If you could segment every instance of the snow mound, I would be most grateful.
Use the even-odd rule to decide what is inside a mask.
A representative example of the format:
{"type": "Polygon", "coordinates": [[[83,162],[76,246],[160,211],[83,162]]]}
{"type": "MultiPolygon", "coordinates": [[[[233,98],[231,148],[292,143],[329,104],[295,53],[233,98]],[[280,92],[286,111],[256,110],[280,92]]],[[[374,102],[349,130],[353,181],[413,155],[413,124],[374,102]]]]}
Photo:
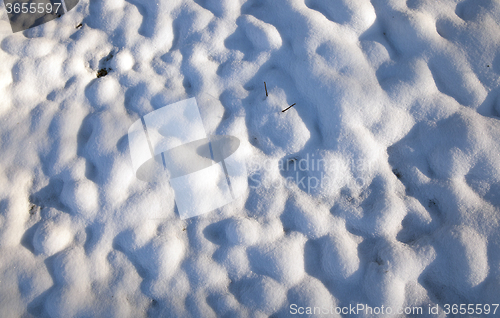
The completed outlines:
{"type": "Polygon", "coordinates": [[[36,231],[33,238],[33,245],[36,253],[45,255],[50,256],[65,249],[71,242],[73,238],[73,235],[69,224],[59,224],[52,222],[47,222],[39,226],[36,231]]]}

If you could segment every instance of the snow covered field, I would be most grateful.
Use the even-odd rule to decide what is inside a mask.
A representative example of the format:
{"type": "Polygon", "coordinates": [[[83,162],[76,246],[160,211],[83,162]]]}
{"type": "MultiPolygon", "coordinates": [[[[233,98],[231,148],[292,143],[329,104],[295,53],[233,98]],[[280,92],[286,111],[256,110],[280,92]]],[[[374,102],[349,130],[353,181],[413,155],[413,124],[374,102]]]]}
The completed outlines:
{"type": "Polygon", "coordinates": [[[500,317],[500,291],[500,1],[492,0],[126,0],[84,0],[59,19],[13,35],[2,0],[0,19],[0,317],[306,317],[307,307],[323,317],[500,317]],[[240,140],[248,172],[248,191],[237,200],[213,212],[182,220],[176,207],[173,190],[168,183],[147,183],[136,178],[132,166],[127,131],[134,121],[158,108],[195,96],[207,134],[232,135],[240,140]],[[453,314],[452,304],[465,304],[466,315],[453,314]],[[375,310],[346,311],[351,305],[375,310]]]}

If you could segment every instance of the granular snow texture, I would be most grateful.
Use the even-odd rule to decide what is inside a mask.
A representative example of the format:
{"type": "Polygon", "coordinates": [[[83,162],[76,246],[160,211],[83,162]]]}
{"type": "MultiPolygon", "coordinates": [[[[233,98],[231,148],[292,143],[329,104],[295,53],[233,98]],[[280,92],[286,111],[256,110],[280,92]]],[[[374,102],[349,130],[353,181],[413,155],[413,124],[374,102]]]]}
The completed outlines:
{"type": "MultiPolygon", "coordinates": [[[[293,317],[293,306],[331,308],[361,304],[388,308],[423,307],[423,315],[394,314],[390,317],[445,317],[444,304],[499,304],[500,298],[500,1],[490,0],[246,0],[102,0],[82,0],[74,9],[54,21],[12,35],[4,6],[0,10],[0,317],[293,317]],[[134,177],[127,134],[130,125],[153,110],[193,96],[197,101],[207,134],[236,136],[246,156],[249,190],[244,196],[218,210],[181,221],[174,200],[174,192],[168,183],[146,183],[134,177]],[[439,305],[438,315],[428,314],[428,307],[439,305]]],[[[355,317],[384,317],[359,311],[355,317]]]]}

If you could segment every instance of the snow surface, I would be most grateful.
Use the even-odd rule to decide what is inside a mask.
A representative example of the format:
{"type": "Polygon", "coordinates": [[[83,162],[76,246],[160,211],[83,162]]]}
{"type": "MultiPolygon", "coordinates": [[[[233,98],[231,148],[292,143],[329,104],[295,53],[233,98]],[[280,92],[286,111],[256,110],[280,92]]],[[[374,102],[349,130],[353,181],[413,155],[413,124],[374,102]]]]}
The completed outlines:
{"type": "MultiPolygon", "coordinates": [[[[290,305],[330,308],[361,304],[399,308],[422,305],[425,317],[445,317],[444,304],[492,304],[500,302],[500,1],[490,0],[304,0],[153,0],[84,0],[61,18],[14,35],[9,31],[6,10],[0,8],[0,309],[2,317],[244,317],[291,316],[290,305]],[[174,193],[168,183],[146,183],[134,177],[127,136],[130,125],[151,111],[190,97],[196,97],[207,134],[237,136],[245,152],[250,187],[245,196],[219,210],[182,221],[175,206],[174,193]],[[427,314],[427,308],[439,304],[439,315],[427,314]],[[109,74],[97,79],[97,72],[105,67],[109,74]],[[312,163],[307,169],[300,169],[301,164],[312,163]]],[[[359,312],[358,317],[383,317],[359,312]]]]}

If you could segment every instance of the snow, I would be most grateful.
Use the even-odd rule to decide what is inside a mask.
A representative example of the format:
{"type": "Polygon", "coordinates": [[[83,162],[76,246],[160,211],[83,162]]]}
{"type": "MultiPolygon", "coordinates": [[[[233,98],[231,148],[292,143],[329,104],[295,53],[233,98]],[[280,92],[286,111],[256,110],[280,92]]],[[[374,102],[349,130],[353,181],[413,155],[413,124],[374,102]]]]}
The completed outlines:
{"type": "Polygon", "coordinates": [[[33,237],[33,243],[36,254],[45,254],[49,256],[61,251],[67,247],[71,243],[72,239],[71,234],[70,227],[66,225],[62,224],[55,224],[49,221],[49,222],[42,224],[37,228],[35,233],[33,237]]]}
{"type": "MultiPolygon", "coordinates": [[[[391,308],[423,307],[422,317],[445,317],[444,304],[499,304],[500,281],[500,2],[492,0],[389,0],[265,0],[81,1],[70,12],[41,26],[12,34],[3,2],[0,12],[0,309],[5,317],[248,317],[294,317],[291,308],[341,308],[358,305],[391,308]],[[155,144],[180,145],[206,136],[229,135],[239,140],[239,148],[227,165],[239,178],[232,180],[240,196],[216,210],[190,218],[182,217],[176,191],[167,181],[149,182],[137,178],[129,129],[142,131],[141,117],[163,130],[159,114],[165,106],[195,98],[200,115],[195,128],[181,109],[163,133],[152,136],[155,144]],[[245,161],[248,186],[240,179],[245,170],[230,164],[245,161]],[[429,314],[428,307],[439,305],[439,314],[429,314]]],[[[194,198],[205,187],[225,181],[220,172],[201,171],[207,183],[194,182],[184,193],[189,204],[200,205],[194,198]]],[[[221,206],[216,195],[205,195],[202,208],[221,206]]],[[[402,315],[358,313],[357,317],[406,317],[402,315]]],[[[346,317],[333,311],[331,317],[346,317]]]]}

